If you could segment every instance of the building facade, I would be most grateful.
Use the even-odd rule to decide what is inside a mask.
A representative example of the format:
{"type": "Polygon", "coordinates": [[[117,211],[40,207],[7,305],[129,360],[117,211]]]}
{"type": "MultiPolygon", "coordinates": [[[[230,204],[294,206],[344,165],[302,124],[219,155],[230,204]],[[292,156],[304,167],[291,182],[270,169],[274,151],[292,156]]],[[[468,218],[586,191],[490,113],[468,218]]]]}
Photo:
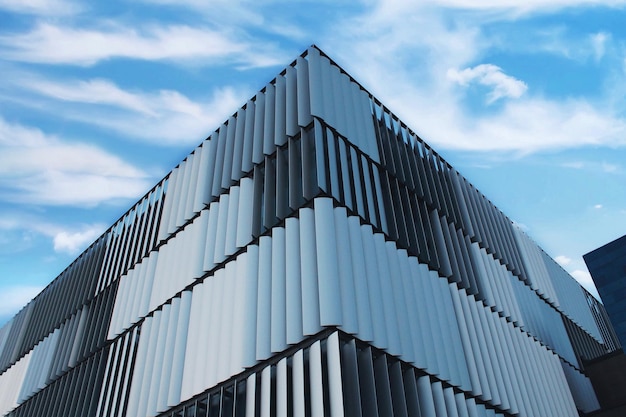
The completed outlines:
{"type": "Polygon", "coordinates": [[[582,363],[617,348],[601,305],[473,186],[375,98],[316,47],[311,47],[246,103],[125,214],[0,331],[0,414],[11,416],[165,416],[169,417],[224,416],[575,416],[598,409],[598,403],[582,363]]]}
{"type": "Polygon", "coordinates": [[[594,250],[584,255],[583,257],[592,276],[618,338],[623,347],[626,343],[626,235],[625,235],[594,250]]]}

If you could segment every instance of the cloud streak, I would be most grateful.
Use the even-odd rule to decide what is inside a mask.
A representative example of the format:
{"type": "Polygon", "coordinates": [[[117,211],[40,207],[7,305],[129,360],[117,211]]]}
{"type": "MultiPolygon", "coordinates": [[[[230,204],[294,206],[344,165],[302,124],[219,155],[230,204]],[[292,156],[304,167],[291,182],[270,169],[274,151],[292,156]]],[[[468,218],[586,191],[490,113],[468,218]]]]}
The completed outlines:
{"type": "Polygon", "coordinates": [[[244,35],[205,28],[197,28],[185,25],[150,26],[131,28],[106,21],[99,29],[73,27],[56,25],[49,23],[39,23],[31,32],[0,36],[0,42],[4,58],[20,62],[92,66],[100,62],[116,58],[206,65],[233,64],[243,67],[259,67],[276,65],[285,61],[286,57],[269,43],[256,41],[244,35]]]}
{"type": "Polygon", "coordinates": [[[59,205],[92,206],[121,199],[131,199],[139,196],[148,189],[151,180],[148,174],[113,155],[95,146],[77,143],[69,143],[46,135],[40,130],[16,124],[12,124],[0,118],[0,197],[7,201],[40,205],[59,205]]]}
{"type": "Polygon", "coordinates": [[[145,141],[161,146],[193,145],[198,143],[240,107],[250,93],[246,90],[227,87],[215,89],[210,95],[206,94],[197,99],[193,99],[177,91],[164,89],[156,91],[124,90],[110,80],[101,79],[83,80],[59,80],[45,79],[33,74],[24,75],[14,72],[14,82],[22,92],[36,93],[37,97],[33,100],[26,100],[20,104],[36,106],[39,111],[48,112],[54,111],[54,116],[82,122],[89,125],[117,132],[123,136],[145,141]],[[42,101],[50,104],[42,106],[42,101]]]}

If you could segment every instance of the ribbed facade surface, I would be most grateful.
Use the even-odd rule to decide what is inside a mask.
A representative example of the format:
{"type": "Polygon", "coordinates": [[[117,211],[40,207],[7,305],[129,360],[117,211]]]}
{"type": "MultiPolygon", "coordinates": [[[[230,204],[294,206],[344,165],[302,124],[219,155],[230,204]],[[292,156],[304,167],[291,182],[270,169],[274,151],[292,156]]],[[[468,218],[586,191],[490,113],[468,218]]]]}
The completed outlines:
{"type": "Polygon", "coordinates": [[[0,414],[11,416],[166,416],[170,417],[223,416],[422,416],[577,416],[598,409],[598,402],[584,370],[583,360],[599,356],[618,347],[601,305],[473,186],[360,85],[318,49],[312,46],[247,102],[124,215],[0,331],[0,414]]]}

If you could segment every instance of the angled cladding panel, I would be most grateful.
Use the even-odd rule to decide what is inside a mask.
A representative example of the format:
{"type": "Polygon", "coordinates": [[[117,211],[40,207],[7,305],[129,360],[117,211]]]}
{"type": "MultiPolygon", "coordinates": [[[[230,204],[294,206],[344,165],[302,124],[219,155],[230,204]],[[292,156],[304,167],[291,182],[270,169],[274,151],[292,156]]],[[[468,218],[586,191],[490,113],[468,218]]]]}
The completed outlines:
{"type": "Polygon", "coordinates": [[[379,160],[378,148],[371,111],[371,99],[369,94],[347,76],[333,63],[317,49],[312,47],[308,49],[306,57],[308,64],[310,107],[311,114],[323,120],[335,129],[376,162],[379,160]]]}

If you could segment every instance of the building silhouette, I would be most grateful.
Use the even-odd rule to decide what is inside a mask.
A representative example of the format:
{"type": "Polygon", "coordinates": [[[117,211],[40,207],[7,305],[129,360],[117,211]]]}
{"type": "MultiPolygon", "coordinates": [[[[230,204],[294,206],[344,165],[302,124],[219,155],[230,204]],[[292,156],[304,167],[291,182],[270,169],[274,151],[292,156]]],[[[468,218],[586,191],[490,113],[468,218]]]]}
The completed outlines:
{"type": "Polygon", "coordinates": [[[220,416],[575,416],[598,409],[598,402],[582,363],[618,348],[601,305],[471,184],[375,98],[316,47],[312,46],[248,101],[99,238],[0,331],[0,414],[12,416],[164,416],[173,417],[220,416]]]}

